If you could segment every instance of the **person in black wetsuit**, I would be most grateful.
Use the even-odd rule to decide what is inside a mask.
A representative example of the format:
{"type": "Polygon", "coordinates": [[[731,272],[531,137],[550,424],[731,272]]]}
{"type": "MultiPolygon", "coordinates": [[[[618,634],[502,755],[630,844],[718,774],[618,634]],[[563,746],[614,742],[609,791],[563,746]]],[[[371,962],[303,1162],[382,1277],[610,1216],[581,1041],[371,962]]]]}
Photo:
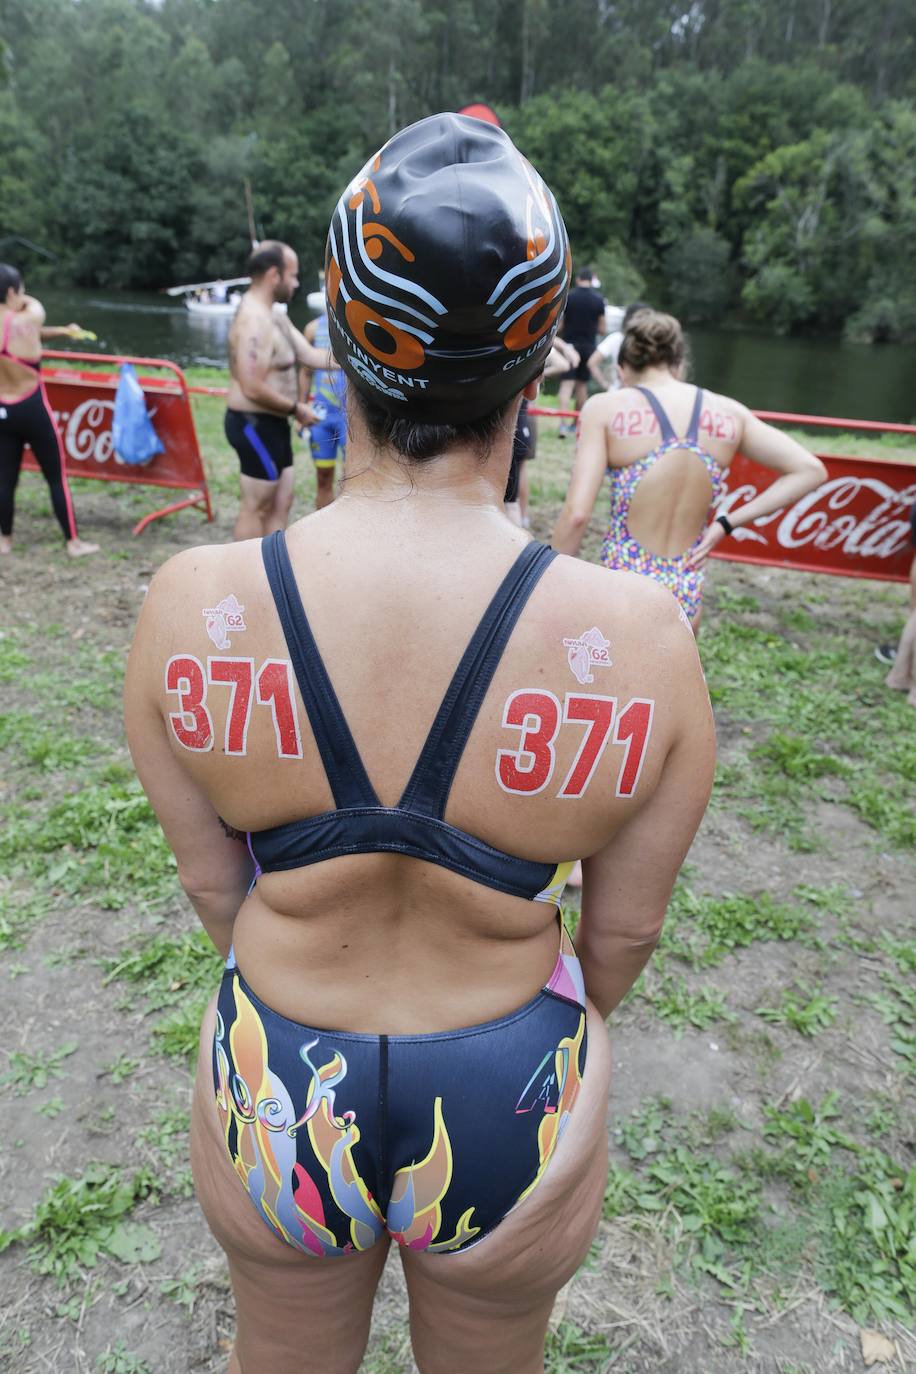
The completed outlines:
{"type": "MultiPolygon", "coordinates": [[[[605,300],[591,284],[594,277],[592,267],[580,267],[577,272],[575,285],[569,294],[561,327],[564,340],[572,345],[579,354],[579,363],[564,374],[559,386],[558,409],[568,409],[575,389],[576,408],[581,410],[588,396],[589,369],[587,364],[595,349],[597,337],[604,332],[605,300]]],[[[565,437],[575,432],[575,424],[561,420],[558,436],[565,437]]]]}
{"type": "Polygon", "coordinates": [[[26,294],[21,275],[16,268],[0,263],[0,555],[11,554],[15,497],[25,445],[30,447],[48,486],[54,512],[63,533],[68,554],[75,557],[96,552],[99,546],[79,538],[66,471],[61,437],[40,374],[42,339],[58,335],[71,336],[80,332],[78,326],[50,327],[45,325],[45,312],[40,302],[26,294]]]}
{"type": "Polygon", "coordinates": [[[348,473],[333,504],[263,538],[188,550],[167,562],[151,584],[131,653],[125,695],[128,736],[137,771],[175,853],[181,882],[227,965],[204,1020],[191,1128],[191,1160],[201,1207],[228,1260],[238,1318],[230,1374],[278,1368],[356,1374],[364,1354],[374,1297],[390,1244],[398,1246],[407,1284],[415,1362],[424,1374],[543,1374],[545,1335],[555,1295],[587,1254],[607,1182],[606,1114],[611,1052],[603,1020],[633,984],[656,942],[672,887],[709,795],[714,762],[712,722],[694,639],[669,595],[653,583],[554,555],[502,514],[519,405],[534,400],[568,284],[568,241],[554,196],[501,130],[472,118],[441,113],[397,133],[341,193],[327,238],[326,277],[330,345],[347,378],[348,473]],[[586,855],[577,958],[557,905],[575,855],[586,855]]]}

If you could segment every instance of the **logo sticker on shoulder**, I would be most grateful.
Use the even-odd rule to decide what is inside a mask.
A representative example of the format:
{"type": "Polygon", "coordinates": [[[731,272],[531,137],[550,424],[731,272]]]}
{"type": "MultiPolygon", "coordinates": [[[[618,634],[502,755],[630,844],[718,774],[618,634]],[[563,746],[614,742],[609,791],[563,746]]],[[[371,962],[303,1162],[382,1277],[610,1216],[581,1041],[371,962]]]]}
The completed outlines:
{"type": "Polygon", "coordinates": [[[218,650],[225,650],[231,646],[230,633],[236,633],[246,630],[246,625],[243,616],[244,606],[240,604],[234,593],[222,599],[215,607],[204,608],[202,612],[205,620],[207,634],[218,650]]]}
{"type": "Polygon", "coordinates": [[[568,652],[568,665],[579,683],[583,685],[594,682],[594,677],[590,670],[593,667],[612,667],[612,660],[610,654],[610,641],[604,637],[597,627],[593,627],[576,638],[563,638],[563,644],[568,652]]]}

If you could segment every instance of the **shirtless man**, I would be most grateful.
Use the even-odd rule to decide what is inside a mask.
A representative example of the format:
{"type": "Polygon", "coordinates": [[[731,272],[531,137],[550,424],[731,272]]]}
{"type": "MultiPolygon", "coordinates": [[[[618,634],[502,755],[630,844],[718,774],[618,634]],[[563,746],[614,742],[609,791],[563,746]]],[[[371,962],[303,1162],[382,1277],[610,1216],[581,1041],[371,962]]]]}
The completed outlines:
{"type": "Polygon", "coordinates": [[[225,425],[226,437],[240,458],[241,505],[233,536],[238,540],[257,538],[286,527],[293,498],[293,459],[289,421],[294,418],[299,425],[317,423],[318,415],[299,398],[298,368],[325,369],[334,365],[327,352],[312,346],[275,305],[289,303],[298,287],[298,257],[288,245],[269,240],[261,242],[251,255],[246,267],[252,283],[241,301],[229,333],[230,384],[225,425]]]}

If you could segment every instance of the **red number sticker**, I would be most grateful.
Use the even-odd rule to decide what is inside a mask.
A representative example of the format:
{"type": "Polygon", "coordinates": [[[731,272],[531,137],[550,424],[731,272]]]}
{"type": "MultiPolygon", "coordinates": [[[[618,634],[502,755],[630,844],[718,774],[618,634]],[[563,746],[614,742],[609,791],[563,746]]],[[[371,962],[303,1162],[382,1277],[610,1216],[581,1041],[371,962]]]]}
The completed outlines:
{"type": "Polygon", "coordinates": [[[267,659],[257,674],[257,700],[260,705],[269,704],[272,711],[278,753],[281,758],[302,758],[302,747],[297,715],[293,700],[290,664],[287,660],[267,659]]]}
{"type": "Polygon", "coordinates": [[[650,735],[654,711],[654,700],[633,698],[618,716],[614,732],[615,743],[626,743],[627,747],[617,783],[616,792],[617,797],[631,797],[637,787],[650,735]]]}
{"type": "Polygon", "coordinates": [[[213,746],[213,725],[211,716],[206,706],[207,681],[203,665],[194,655],[173,655],[165,666],[165,691],[171,694],[177,694],[179,699],[179,711],[168,715],[175,738],[184,748],[199,752],[209,751],[213,746]]]}
{"type": "Polygon", "coordinates": [[[560,727],[560,703],[552,693],[533,689],[520,689],[512,694],[505,703],[502,723],[504,727],[521,731],[517,750],[497,750],[496,777],[501,788],[510,793],[532,795],[543,790],[549,782],[555,767],[554,741],[560,727]]]}
{"type": "Polygon", "coordinates": [[[586,723],[589,727],[584,736],[569,772],[558,794],[561,797],[581,797],[588,786],[606,747],[613,723],[616,706],[616,698],[596,695],[579,695],[566,693],[563,716],[564,722],[586,723]]]}
{"type": "Polygon", "coordinates": [[[253,658],[219,658],[209,657],[208,662],[208,676],[211,684],[223,683],[231,687],[230,705],[226,720],[224,748],[227,755],[242,755],[246,754],[247,738],[252,702],[253,658]]]}

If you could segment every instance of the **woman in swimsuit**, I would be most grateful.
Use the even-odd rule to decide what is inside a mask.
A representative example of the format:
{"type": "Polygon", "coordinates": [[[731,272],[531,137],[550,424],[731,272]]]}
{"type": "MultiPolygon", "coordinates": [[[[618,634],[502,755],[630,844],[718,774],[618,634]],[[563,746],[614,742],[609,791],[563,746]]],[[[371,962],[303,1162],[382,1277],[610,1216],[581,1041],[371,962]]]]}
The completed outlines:
{"type": "Polygon", "coordinates": [[[793,439],[757,418],[738,401],[705,391],[681,381],[686,346],[679,323],[669,315],[647,309],[631,317],[617,357],[622,389],[591,398],[582,411],[576,458],[565,503],[550,542],[560,553],[577,554],[606,472],[611,474],[610,522],[601,556],[606,568],[633,571],[655,579],[675,594],[696,633],[701,620],[704,565],[709,555],[732,530],[791,504],[826,480],[824,464],[793,439]],[[769,488],[739,509],[733,520],[723,515],[707,523],[724,495],[728,468],[737,450],[781,474],[769,488]]]}
{"type": "Polygon", "coordinates": [[[67,553],[74,557],[96,552],[98,545],[79,539],[70,489],[67,481],[62,441],[40,374],[42,338],[80,334],[79,326],[52,327],[45,325],[45,312],[40,302],[26,294],[20,273],[10,265],[0,264],[0,554],[11,554],[15,491],[18,483],[24,447],[29,445],[49,488],[53,510],[65,538],[67,553]]]}
{"type": "Polygon", "coordinates": [[[649,582],[557,556],[503,516],[519,404],[533,399],[569,282],[567,237],[552,194],[499,128],[463,116],[438,114],[397,134],[344,192],[332,219],[326,264],[330,344],[348,379],[348,476],[335,503],[264,539],[187,551],[169,561],[151,584],[130,659],[126,692],[127,731],[138,772],[176,855],[181,882],[227,966],[203,1025],[190,1145],[199,1201],[228,1261],[238,1311],[231,1374],[320,1366],[324,1374],[354,1374],[363,1358],[375,1290],[392,1240],[404,1264],[415,1358],[422,1374],[538,1374],[553,1299],[588,1251],[606,1186],[606,1120],[610,1059],[604,1020],[633,984],[657,941],[671,889],[708,799],[715,757],[709,706],[693,640],[669,599],[649,582]],[[576,856],[588,856],[577,955],[558,915],[564,877],[576,856]]]}

